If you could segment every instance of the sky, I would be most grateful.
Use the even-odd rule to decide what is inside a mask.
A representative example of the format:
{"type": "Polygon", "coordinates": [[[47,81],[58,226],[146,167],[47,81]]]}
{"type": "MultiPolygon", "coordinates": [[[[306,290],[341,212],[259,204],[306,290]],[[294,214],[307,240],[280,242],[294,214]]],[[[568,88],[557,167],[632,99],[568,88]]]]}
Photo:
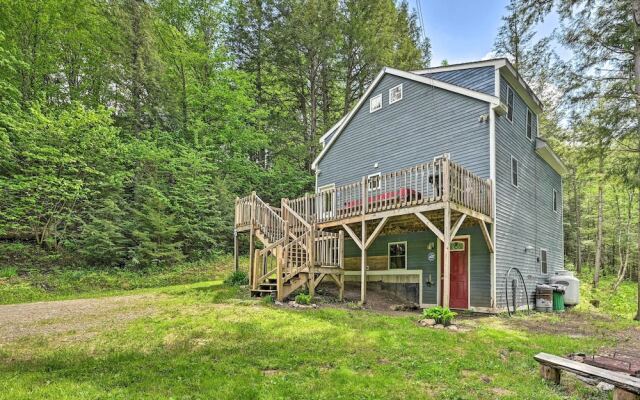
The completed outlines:
{"type": "MultiPolygon", "coordinates": [[[[505,13],[506,0],[409,0],[410,7],[416,10],[418,1],[420,2],[425,31],[426,35],[430,38],[432,47],[432,66],[437,66],[445,59],[451,64],[455,63],[480,60],[490,55],[497,32],[502,22],[501,18],[505,13]]],[[[557,15],[551,14],[537,29],[537,37],[541,37],[552,32],[558,23],[557,15]]]]}

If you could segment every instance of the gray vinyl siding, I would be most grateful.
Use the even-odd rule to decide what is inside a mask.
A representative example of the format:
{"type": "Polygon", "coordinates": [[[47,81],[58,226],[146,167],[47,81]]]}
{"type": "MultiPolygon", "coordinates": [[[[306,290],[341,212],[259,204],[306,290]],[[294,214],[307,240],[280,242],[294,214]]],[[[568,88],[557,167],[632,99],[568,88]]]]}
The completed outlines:
{"type": "MultiPolygon", "coordinates": [[[[439,244],[435,235],[430,231],[408,233],[379,236],[371,245],[367,252],[368,256],[388,256],[388,244],[392,242],[407,242],[407,270],[422,270],[422,280],[423,304],[437,304],[437,283],[439,259],[428,261],[428,253],[433,252],[441,256],[437,249],[439,244]],[[428,249],[429,243],[433,243],[433,250],[428,249]],[[433,285],[427,285],[430,277],[433,285]]],[[[475,307],[490,307],[490,254],[480,230],[477,226],[460,229],[458,236],[470,235],[470,306],[475,307]]],[[[352,240],[346,239],[345,244],[345,257],[360,257],[360,250],[352,240]]]]}
{"type": "Polygon", "coordinates": [[[423,74],[423,76],[429,77],[452,84],[491,95],[495,95],[495,70],[494,66],[485,66],[487,67],[472,68],[449,71],[436,72],[423,74]]]}
{"type": "Polygon", "coordinates": [[[462,165],[483,178],[489,178],[489,123],[479,121],[479,117],[489,113],[489,104],[483,101],[392,75],[385,75],[318,164],[318,186],[334,183],[338,186],[358,181],[364,176],[378,172],[386,173],[432,160],[443,153],[450,153],[452,160],[462,165]],[[389,104],[389,88],[403,83],[403,99],[393,104],[389,104]],[[369,113],[369,98],[382,93],[383,103],[382,109],[369,113]],[[378,168],[373,167],[378,162],[378,168]]]}
{"type": "MultiPolygon", "coordinates": [[[[496,286],[498,307],[505,307],[505,274],[510,267],[518,267],[523,275],[532,300],[536,284],[545,282],[556,271],[563,269],[562,183],[560,175],[535,153],[535,138],[538,134],[534,119],[533,141],[526,137],[527,106],[518,94],[514,91],[513,122],[509,122],[505,115],[496,118],[496,286]],[[548,249],[548,275],[542,275],[538,257],[541,248],[548,249]],[[514,187],[511,182],[511,156],[519,160],[518,188],[514,187]],[[552,206],[553,189],[558,193],[558,212],[554,212],[552,206]],[[532,246],[533,250],[524,251],[527,246],[532,246]]],[[[501,77],[500,89],[501,101],[506,104],[508,83],[501,77]]]]}

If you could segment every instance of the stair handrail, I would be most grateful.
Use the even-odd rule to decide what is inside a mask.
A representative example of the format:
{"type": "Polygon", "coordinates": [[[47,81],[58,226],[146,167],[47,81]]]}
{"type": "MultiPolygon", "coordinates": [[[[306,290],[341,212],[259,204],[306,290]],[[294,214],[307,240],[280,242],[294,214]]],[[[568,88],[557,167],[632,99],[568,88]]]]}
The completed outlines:
{"type": "Polygon", "coordinates": [[[264,233],[275,231],[275,241],[276,241],[284,237],[284,229],[286,222],[270,205],[262,200],[257,194],[253,193],[252,195],[254,199],[253,212],[253,219],[263,232],[264,233]]]}

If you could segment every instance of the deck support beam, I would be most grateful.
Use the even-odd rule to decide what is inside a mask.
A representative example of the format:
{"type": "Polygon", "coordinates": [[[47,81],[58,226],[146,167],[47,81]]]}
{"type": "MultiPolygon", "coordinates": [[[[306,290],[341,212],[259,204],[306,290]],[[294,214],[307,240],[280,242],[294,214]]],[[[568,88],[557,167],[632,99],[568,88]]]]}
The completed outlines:
{"type": "Polygon", "coordinates": [[[450,236],[450,240],[453,240],[455,237],[462,224],[466,218],[467,215],[466,214],[462,214],[458,219],[451,230],[450,236]]]}
{"type": "Polygon", "coordinates": [[[239,267],[239,248],[238,237],[238,233],[237,229],[234,228],[233,233],[234,245],[233,243],[234,249],[234,271],[238,273],[239,267]]]}
{"type": "Polygon", "coordinates": [[[491,234],[490,234],[485,222],[483,220],[479,220],[479,226],[480,224],[481,231],[485,240],[490,253],[494,253],[494,246],[491,238],[491,234]]]}
{"type": "Polygon", "coordinates": [[[360,303],[365,305],[366,301],[367,277],[366,275],[367,263],[367,247],[364,245],[367,241],[366,221],[363,217],[361,224],[361,260],[361,299],[360,303]]]}
{"type": "Polygon", "coordinates": [[[251,277],[251,283],[250,281],[251,286],[255,291],[256,287],[257,289],[255,280],[252,278],[256,275],[255,266],[255,233],[253,221],[252,221],[249,235],[249,252],[250,258],[249,262],[250,268],[250,272],[249,276],[251,277]]]}
{"type": "Polygon", "coordinates": [[[362,249],[364,247],[363,246],[360,240],[353,230],[347,225],[345,224],[341,225],[343,226],[344,230],[348,233],[352,240],[354,240],[354,241],[358,247],[358,248],[362,249]]]}
{"type": "Polygon", "coordinates": [[[384,217],[378,224],[370,237],[368,237],[364,247],[368,249],[378,236],[384,227],[389,217],[384,217]]]}
{"type": "Polygon", "coordinates": [[[419,212],[415,212],[414,215],[421,221],[437,236],[439,240],[444,241],[444,236],[442,232],[423,214],[419,212]]]}
{"type": "Polygon", "coordinates": [[[451,209],[447,204],[444,209],[444,230],[443,234],[444,238],[443,245],[443,273],[442,288],[443,292],[442,297],[442,307],[449,307],[450,301],[450,257],[451,235],[451,209]]]}

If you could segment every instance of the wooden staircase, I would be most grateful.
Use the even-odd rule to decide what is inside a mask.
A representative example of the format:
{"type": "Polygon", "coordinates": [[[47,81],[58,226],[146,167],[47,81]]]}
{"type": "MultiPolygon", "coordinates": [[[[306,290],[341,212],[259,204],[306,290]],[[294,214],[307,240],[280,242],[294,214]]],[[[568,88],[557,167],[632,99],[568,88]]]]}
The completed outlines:
{"type": "Polygon", "coordinates": [[[295,212],[288,204],[288,200],[282,199],[282,208],[275,208],[264,202],[254,193],[236,201],[236,225],[248,224],[253,236],[263,244],[263,249],[256,249],[253,254],[250,275],[251,295],[260,297],[270,295],[281,301],[306,284],[309,294],[313,295],[318,284],[326,277],[331,277],[338,286],[341,299],[344,289],[344,272],[343,255],[344,233],[324,232],[295,212]]]}

